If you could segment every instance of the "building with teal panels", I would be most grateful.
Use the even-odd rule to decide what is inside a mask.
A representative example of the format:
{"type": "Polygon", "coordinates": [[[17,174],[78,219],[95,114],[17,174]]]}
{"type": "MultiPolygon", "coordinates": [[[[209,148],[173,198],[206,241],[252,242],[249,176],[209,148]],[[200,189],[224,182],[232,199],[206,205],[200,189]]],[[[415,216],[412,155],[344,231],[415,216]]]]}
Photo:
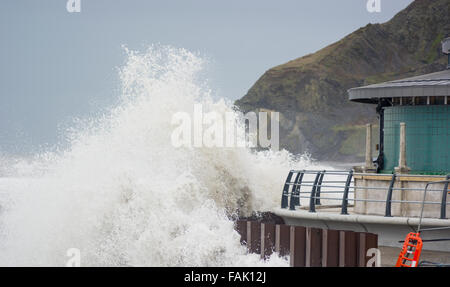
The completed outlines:
{"type": "MultiPolygon", "coordinates": [[[[406,161],[411,173],[420,174],[450,174],[450,63],[446,70],[439,72],[398,80],[351,89],[348,91],[350,100],[363,103],[375,104],[379,118],[380,134],[378,158],[374,161],[379,173],[393,173],[395,167],[399,165],[400,123],[406,123],[406,161]]],[[[444,53],[449,54],[445,49],[445,42],[443,48],[444,53]]],[[[449,39],[445,40],[450,43],[449,39]]]]}

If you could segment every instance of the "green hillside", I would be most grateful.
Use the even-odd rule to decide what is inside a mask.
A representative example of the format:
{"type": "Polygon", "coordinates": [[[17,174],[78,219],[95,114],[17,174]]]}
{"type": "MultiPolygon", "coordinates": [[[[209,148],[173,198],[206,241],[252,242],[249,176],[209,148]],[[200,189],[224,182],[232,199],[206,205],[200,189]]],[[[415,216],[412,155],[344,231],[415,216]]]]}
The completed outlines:
{"type": "Polygon", "coordinates": [[[243,112],[261,109],[275,110],[281,112],[280,135],[280,146],[294,153],[310,152],[314,158],[321,160],[355,161],[362,159],[364,145],[364,124],[376,121],[375,106],[348,102],[347,92],[349,88],[442,70],[446,67],[446,58],[442,55],[440,43],[444,37],[450,36],[450,0],[416,0],[388,22],[381,24],[370,24],[350,34],[341,40],[313,53],[272,68],[264,73],[250,89],[246,95],[235,103],[243,112]]]}

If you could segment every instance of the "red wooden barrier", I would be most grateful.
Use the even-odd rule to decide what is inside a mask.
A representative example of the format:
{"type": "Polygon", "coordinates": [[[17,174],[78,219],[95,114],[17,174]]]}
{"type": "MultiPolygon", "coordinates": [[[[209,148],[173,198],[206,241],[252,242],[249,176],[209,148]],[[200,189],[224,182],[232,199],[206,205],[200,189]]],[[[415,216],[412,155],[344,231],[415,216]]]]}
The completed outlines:
{"type": "Polygon", "coordinates": [[[378,248],[378,238],[376,234],[366,233],[359,233],[351,231],[343,231],[304,227],[281,224],[262,223],[255,221],[238,220],[235,224],[235,228],[241,237],[241,243],[247,246],[249,252],[254,253],[261,254],[261,258],[268,258],[274,251],[277,252],[282,256],[289,256],[290,262],[290,266],[297,267],[338,267],[336,266],[347,267],[366,266],[368,260],[367,251],[372,248],[378,248]]]}

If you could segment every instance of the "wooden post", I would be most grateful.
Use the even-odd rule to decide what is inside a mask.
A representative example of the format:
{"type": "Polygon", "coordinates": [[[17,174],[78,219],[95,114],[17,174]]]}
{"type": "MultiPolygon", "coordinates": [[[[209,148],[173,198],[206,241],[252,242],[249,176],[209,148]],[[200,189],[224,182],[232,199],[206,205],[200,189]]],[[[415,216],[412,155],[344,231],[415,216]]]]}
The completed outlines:
{"type": "Polygon", "coordinates": [[[322,231],[322,267],[339,267],[339,231],[335,230],[326,230],[326,229],[322,231]]]}
{"type": "Polygon", "coordinates": [[[305,267],[321,267],[321,261],[322,251],[321,253],[322,245],[322,229],[315,228],[311,228],[307,227],[306,230],[306,246],[305,267]]]}
{"type": "Polygon", "coordinates": [[[235,222],[235,228],[237,232],[238,232],[240,236],[240,240],[241,244],[246,244],[247,240],[247,221],[243,220],[239,220],[235,222]]]}
{"type": "Polygon", "coordinates": [[[306,228],[298,226],[291,226],[290,233],[290,266],[295,267],[305,267],[305,249],[306,245],[305,238],[306,228]]]}
{"type": "Polygon", "coordinates": [[[261,225],[261,258],[265,259],[267,258],[273,253],[275,245],[275,224],[263,223],[261,225]]]}
{"type": "Polygon", "coordinates": [[[357,266],[362,267],[366,267],[367,263],[370,258],[371,257],[367,256],[367,250],[374,248],[378,248],[378,237],[376,234],[368,233],[359,233],[357,237],[357,245],[358,261],[357,266]]]}
{"type": "Polygon", "coordinates": [[[275,251],[281,256],[286,256],[289,254],[290,246],[290,226],[282,224],[280,225],[276,225],[275,232],[275,251]]]}
{"type": "Polygon", "coordinates": [[[356,251],[356,236],[355,232],[349,231],[340,231],[339,246],[339,266],[342,267],[356,267],[357,260],[356,251]]]}
{"type": "Polygon", "coordinates": [[[259,222],[253,221],[248,221],[247,224],[247,242],[248,248],[250,253],[255,253],[260,254],[261,250],[261,225],[259,222]]]}

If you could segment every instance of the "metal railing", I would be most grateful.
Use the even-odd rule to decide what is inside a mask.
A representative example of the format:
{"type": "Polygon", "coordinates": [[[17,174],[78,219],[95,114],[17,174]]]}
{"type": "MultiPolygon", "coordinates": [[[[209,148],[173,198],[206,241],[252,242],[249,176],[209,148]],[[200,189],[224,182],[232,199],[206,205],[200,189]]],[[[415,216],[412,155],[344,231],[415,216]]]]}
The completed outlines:
{"type": "Polygon", "coordinates": [[[435,181],[428,183],[425,188],[395,187],[395,184],[400,177],[417,177],[417,175],[401,174],[378,174],[358,173],[351,170],[291,170],[288,175],[283,188],[281,200],[281,208],[296,210],[296,206],[301,206],[301,198],[309,201],[308,212],[316,212],[316,207],[321,205],[321,208],[330,207],[339,207],[341,214],[348,214],[348,207],[353,206],[357,202],[362,202],[385,203],[385,210],[384,215],[387,217],[392,217],[392,204],[397,203],[430,205],[440,205],[440,219],[446,219],[446,208],[450,203],[447,202],[447,196],[450,179],[450,174],[445,179],[435,183],[440,183],[444,184],[444,189],[430,189],[427,187],[435,181]],[[389,185],[388,187],[364,186],[354,186],[354,176],[369,176],[382,177],[391,176],[389,185]],[[382,190],[386,191],[386,199],[370,199],[354,198],[355,189],[362,190],[382,190]],[[424,191],[424,196],[423,200],[396,200],[392,198],[394,191],[424,191]],[[441,201],[426,201],[426,192],[441,192],[441,201]],[[324,201],[334,201],[338,203],[333,205],[328,204],[324,204],[324,201]],[[333,178],[330,180],[324,180],[325,176],[333,178]],[[341,195],[337,197],[333,197],[333,195],[341,195]],[[314,177],[310,179],[306,177],[314,177]],[[349,206],[349,202],[353,204],[349,206]]]}

